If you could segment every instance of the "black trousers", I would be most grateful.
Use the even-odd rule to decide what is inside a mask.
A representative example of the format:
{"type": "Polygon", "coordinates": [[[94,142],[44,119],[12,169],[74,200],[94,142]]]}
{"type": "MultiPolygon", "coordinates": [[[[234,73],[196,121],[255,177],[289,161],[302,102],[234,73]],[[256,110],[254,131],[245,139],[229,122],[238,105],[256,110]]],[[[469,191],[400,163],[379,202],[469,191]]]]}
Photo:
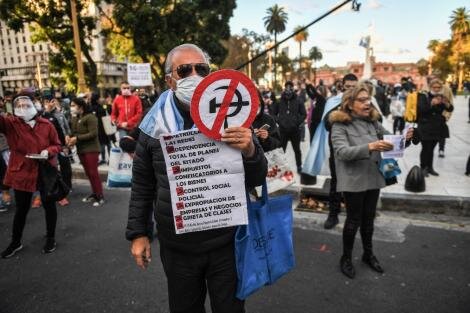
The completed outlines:
{"type": "Polygon", "coordinates": [[[168,248],[161,244],[160,247],[160,255],[164,270],[167,277],[170,313],[206,313],[204,306],[207,290],[209,293],[211,308],[213,313],[244,313],[244,302],[235,297],[237,285],[237,277],[234,250],[234,244],[229,244],[225,246],[206,253],[196,254],[185,253],[168,248]]]}
{"type": "Polygon", "coordinates": [[[380,189],[375,189],[362,192],[344,192],[347,211],[347,216],[343,230],[343,255],[351,259],[355,238],[358,229],[359,227],[363,246],[364,254],[368,255],[372,255],[372,239],[374,228],[374,221],[376,213],[376,207],[380,192],[380,189]]]}
{"type": "Polygon", "coordinates": [[[330,156],[329,160],[329,164],[331,176],[330,186],[329,197],[329,215],[332,216],[336,216],[340,213],[342,197],[342,194],[337,192],[337,178],[336,171],[335,162],[334,158],[330,156]]]}
{"type": "Polygon", "coordinates": [[[60,172],[64,182],[65,182],[70,189],[72,188],[72,171],[70,158],[68,156],[64,156],[60,154],[59,153],[58,157],[60,172]]]}
{"type": "Polygon", "coordinates": [[[106,143],[100,143],[100,149],[101,157],[101,161],[106,161],[106,151],[108,151],[108,155],[110,156],[111,147],[111,143],[109,141],[106,143]]]}
{"type": "Polygon", "coordinates": [[[443,151],[445,150],[446,138],[441,138],[438,143],[439,145],[439,151],[443,151]]]}
{"type": "Polygon", "coordinates": [[[7,169],[7,165],[5,161],[0,152],[0,188],[2,191],[5,190],[9,190],[9,187],[4,185],[3,186],[3,181],[6,174],[7,169]]]}
{"type": "Polygon", "coordinates": [[[469,155],[466,166],[466,170],[465,174],[468,174],[466,175],[470,174],[470,155],[469,155]]]}
{"type": "Polygon", "coordinates": [[[299,129],[291,130],[287,130],[281,129],[280,131],[281,141],[281,145],[284,151],[285,152],[288,142],[290,141],[293,147],[294,153],[295,153],[296,165],[299,168],[302,164],[301,152],[300,147],[301,137],[301,133],[299,129]]]}
{"type": "Polygon", "coordinates": [[[402,117],[397,116],[393,118],[393,134],[395,134],[397,130],[398,130],[401,135],[403,131],[405,126],[405,122],[403,117],[402,117]]]}
{"type": "Polygon", "coordinates": [[[422,148],[420,155],[420,165],[422,169],[426,168],[433,169],[433,160],[434,150],[438,142],[438,140],[421,140],[422,148]]]}
{"type": "MultiPolygon", "coordinates": [[[[23,231],[25,226],[26,218],[31,206],[31,202],[33,193],[24,191],[14,190],[14,193],[16,205],[16,209],[13,223],[12,238],[12,242],[20,242],[22,237],[23,231]]],[[[56,205],[54,201],[44,201],[43,199],[42,204],[45,210],[46,228],[46,235],[51,238],[55,237],[55,231],[57,219],[57,212],[56,205]]]]}

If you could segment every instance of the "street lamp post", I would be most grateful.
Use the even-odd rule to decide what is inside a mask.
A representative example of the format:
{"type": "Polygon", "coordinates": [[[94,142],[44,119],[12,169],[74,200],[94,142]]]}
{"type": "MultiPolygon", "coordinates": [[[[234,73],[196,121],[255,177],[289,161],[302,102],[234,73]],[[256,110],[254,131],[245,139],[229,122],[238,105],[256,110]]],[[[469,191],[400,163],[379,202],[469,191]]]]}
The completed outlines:
{"type": "Polygon", "coordinates": [[[78,74],[78,92],[81,93],[85,92],[87,88],[84,76],[84,71],[82,59],[81,54],[81,48],[79,31],[77,17],[76,4],[75,0],[70,0],[72,20],[73,33],[75,50],[77,66],[78,74]]]}

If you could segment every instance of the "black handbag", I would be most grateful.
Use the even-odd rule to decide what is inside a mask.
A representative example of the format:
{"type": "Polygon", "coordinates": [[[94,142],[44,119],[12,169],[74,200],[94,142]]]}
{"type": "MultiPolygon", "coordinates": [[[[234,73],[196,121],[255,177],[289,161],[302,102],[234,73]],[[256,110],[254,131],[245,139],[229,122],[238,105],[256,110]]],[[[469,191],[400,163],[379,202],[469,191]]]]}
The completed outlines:
{"type": "Polygon", "coordinates": [[[59,201],[65,198],[69,193],[70,189],[67,185],[63,180],[61,175],[57,168],[53,166],[47,161],[42,161],[44,162],[39,162],[39,176],[40,174],[39,183],[39,188],[42,198],[46,201],[59,201]]]}
{"type": "Polygon", "coordinates": [[[425,183],[425,178],[421,168],[416,165],[411,168],[406,178],[405,185],[405,190],[412,192],[421,192],[425,191],[426,188],[425,183]]]}

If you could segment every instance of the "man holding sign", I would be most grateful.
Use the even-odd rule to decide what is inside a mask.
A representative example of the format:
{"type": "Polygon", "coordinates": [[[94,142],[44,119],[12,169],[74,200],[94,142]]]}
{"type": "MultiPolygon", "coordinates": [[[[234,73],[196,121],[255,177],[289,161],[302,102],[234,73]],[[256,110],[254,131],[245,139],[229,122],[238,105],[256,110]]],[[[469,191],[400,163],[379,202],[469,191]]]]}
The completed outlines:
{"type": "MultiPolygon", "coordinates": [[[[133,167],[133,179],[126,238],[132,241],[131,251],[138,266],[145,269],[151,258],[150,242],[153,237],[152,212],[155,219],[161,259],[168,282],[170,312],[205,312],[204,306],[207,289],[210,295],[212,312],[244,312],[244,302],[236,298],[237,278],[234,254],[234,241],[235,227],[228,227],[177,234],[176,229],[183,227],[183,215],[174,215],[172,197],[184,195],[185,190],[182,186],[173,190],[170,186],[167,170],[173,168],[172,179],[177,176],[199,174],[195,172],[183,173],[184,167],[167,165],[159,136],[169,141],[178,132],[192,129],[194,124],[190,111],[191,102],[195,89],[202,79],[210,73],[208,56],[198,47],[191,44],[183,44],[170,51],[165,62],[166,81],[170,89],[162,94],[141,123],[140,128],[142,132],[138,140],[133,167]]],[[[219,139],[229,146],[241,152],[245,178],[245,188],[251,188],[262,184],[266,176],[267,166],[262,149],[249,128],[243,127],[227,127],[219,139]]],[[[169,154],[185,156],[168,143],[165,147],[166,158],[169,154]]],[[[197,162],[199,158],[193,158],[188,154],[180,164],[197,162]]],[[[175,208],[179,210],[184,208],[185,203],[175,203],[175,208]]]]}

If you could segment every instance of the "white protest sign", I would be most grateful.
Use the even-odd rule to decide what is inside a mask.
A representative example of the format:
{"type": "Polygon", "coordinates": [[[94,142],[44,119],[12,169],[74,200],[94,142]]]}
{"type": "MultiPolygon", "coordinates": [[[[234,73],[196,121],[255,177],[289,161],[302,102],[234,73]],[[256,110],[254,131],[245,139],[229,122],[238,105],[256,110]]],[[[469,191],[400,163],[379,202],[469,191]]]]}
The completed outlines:
{"type": "Polygon", "coordinates": [[[152,81],[150,63],[127,63],[127,71],[128,81],[130,85],[135,86],[151,86],[153,85],[152,81]]]}
{"type": "Polygon", "coordinates": [[[243,160],[240,152],[230,147],[224,143],[215,141],[203,135],[197,130],[193,129],[175,133],[170,135],[160,135],[160,141],[165,160],[169,182],[174,220],[176,233],[179,234],[240,225],[248,223],[246,198],[243,160]]]}
{"type": "Polygon", "coordinates": [[[219,70],[205,77],[196,88],[191,101],[191,116],[195,124],[200,131],[207,136],[214,139],[219,140],[225,128],[230,127],[242,127],[249,128],[254,120],[258,112],[259,100],[258,93],[254,84],[247,76],[240,72],[232,70],[219,70]]]}
{"type": "Polygon", "coordinates": [[[402,158],[404,155],[405,146],[406,142],[405,137],[402,135],[384,135],[384,139],[382,140],[389,142],[393,144],[393,149],[389,151],[383,152],[382,153],[382,158],[402,158]]]}

